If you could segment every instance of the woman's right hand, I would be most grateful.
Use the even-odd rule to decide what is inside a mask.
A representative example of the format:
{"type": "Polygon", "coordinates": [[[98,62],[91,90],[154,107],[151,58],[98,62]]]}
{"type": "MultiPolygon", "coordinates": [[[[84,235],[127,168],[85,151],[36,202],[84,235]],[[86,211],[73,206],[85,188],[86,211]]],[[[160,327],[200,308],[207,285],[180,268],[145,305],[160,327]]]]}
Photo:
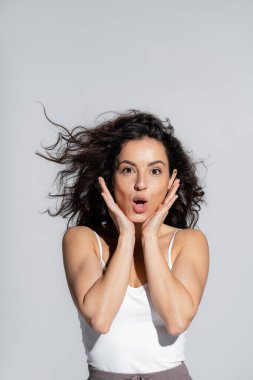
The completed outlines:
{"type": "Polygon", "coordinates": [[[99,184],[102,190],[101,194],[108,208],[108,211],[117,229],[119,234],[125,235],[129,234],[134,235],[135,233],[135,228],[134,223],[130,221],[126,215],[123,212],[114,200],[108,188],[107,187],[103,177],[98,177],[99,184]]]}

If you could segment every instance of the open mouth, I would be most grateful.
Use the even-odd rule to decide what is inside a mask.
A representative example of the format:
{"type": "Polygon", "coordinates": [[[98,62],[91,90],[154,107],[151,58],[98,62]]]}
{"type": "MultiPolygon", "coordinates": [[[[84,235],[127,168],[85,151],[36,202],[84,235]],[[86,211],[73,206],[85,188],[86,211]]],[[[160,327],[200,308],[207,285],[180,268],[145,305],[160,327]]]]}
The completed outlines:
{"type": "Polygon", "coordinates": [[[137,200],[133,202],[137,204],[143,204],[147,202],[143,200],[137,200]]]}
{"type": "Polygon", "coordinates": [[[147,207],[147,201],[143,200],[137,200],[133,201],[133,208],[134,212],[138,213],[142,213],[146,211],[147,207]]]}

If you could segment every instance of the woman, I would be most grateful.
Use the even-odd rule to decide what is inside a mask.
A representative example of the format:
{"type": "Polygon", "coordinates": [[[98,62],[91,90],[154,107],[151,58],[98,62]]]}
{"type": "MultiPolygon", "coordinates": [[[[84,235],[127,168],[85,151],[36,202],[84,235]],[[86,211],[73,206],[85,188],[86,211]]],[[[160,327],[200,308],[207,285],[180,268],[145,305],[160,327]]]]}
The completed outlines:
{"type": "Polygon", "coordinates": [[[52,216],[59,215],[77,217],[74,227],[68,227],[63,238],[63,259],[69,289],[78,312],[87,359],[90,380],[101,379],[153,379],[184,380],[192,379],[185,364],[184,351],[188,327],[196,314],[206,285],[209,263],[208,242],[203,232],[195,228],[204,192],[195,173],[196,167],[178,139],[174,135],[174,129],[168,120],[164,122],[154,115],[134,110],[130,110],[92,128],[76,127],[71,133],[61,126],[66,131],[65,135],[60,133],[57,143],[45,150],[54,150],[60,142],[66,142],[65,146],[59,146],[57,155],[40,156],[66,166],[59,174],[64,193],[51,196],[62,196],[62,204],[56,214],[48,213],[52,216]]]}

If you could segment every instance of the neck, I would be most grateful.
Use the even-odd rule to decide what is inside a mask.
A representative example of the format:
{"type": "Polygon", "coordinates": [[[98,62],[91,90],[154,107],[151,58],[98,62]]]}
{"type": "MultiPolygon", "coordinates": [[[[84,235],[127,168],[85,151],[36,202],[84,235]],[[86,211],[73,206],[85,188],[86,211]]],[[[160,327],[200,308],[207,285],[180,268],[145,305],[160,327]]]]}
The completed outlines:
{"type": "Polygon", "coordinates": [[[142,261],[144,260],[142,244],[141,239],[142,235],[141,233],[142,227],[142,223],[135,223],[135,239],[134,256],[134,261],[142,261]]]}
{"type": "Polygon", "coordinates": [[[135,225],[135,235],[136,241],[140,241],[141,240],[142,230],[142,223],[137,223],[133,224],[135,225]]]}

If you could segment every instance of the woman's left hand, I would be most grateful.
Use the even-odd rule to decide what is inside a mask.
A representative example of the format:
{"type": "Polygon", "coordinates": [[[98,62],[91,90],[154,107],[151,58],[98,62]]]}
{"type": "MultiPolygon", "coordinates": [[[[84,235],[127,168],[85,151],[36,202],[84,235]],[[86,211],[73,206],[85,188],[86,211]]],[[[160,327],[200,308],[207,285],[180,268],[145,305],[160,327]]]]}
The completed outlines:
{"type": "Polygon", "coordinates": [[[143,223],[142,228],[142,235],[143,237],[153,235],[157,236],[160,227],[163,222],[168,214],[169,210],[178,197],[179,196],[175,194],[180,184],[180,180],[176,179],[168,190],[168,193],[162,203],[152,215],[143,223]]]}

